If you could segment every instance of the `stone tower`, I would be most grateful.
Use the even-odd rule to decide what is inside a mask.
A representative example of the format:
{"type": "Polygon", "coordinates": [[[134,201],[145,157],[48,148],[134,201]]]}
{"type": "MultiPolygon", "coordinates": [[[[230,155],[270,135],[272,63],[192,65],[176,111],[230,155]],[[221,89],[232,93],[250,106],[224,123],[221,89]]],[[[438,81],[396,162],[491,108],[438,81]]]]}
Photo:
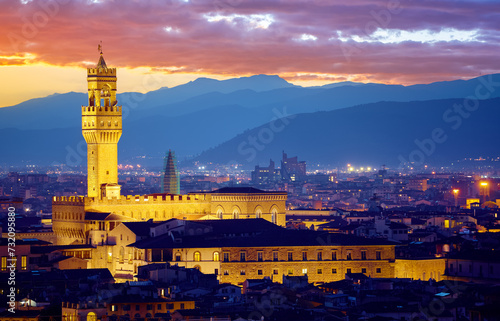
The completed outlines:
{"type": "Polygon", "coordinates": [[[162,188],[162,193],[180,194],[180,179],[179,174],[177,170],[177,164],[176,160],[175,153],[169,150],[168,156],[165,157],[164,168],[164,172],[162,188]]]}
{"type": "Polygon", "coordinates": [[[122,111],[121,106],[117,106],[116,93],[116,68],[108,68],[105,62],[101,50],[99,60],[96,68],[87,68],[88,92],[88,106],[82,106],[82,132],[87,144],[88,197],[95,197],[101,199],[104,197],[110,198],[119,197],[120,193],[120,189],[118,182],[117,144],[122,134],[122,111]]]}

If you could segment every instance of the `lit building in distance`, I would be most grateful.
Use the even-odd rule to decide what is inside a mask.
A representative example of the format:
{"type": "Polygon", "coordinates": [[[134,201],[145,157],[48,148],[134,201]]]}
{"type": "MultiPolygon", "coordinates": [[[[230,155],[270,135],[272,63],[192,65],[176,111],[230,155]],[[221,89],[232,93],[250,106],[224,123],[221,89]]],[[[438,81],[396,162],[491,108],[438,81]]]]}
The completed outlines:
{"type": "Polygon", "coordinates": [[[179,174],[177,170],[177,163],[175,153],[169,150],[168,154],[165,158],[164,167],[163,183],[161,187],[161,192],[163,193],[176,194],[180,194],[180,179],[179,174]]]}
{"type": "Polygon", "coordinates": [[[257,165],[255,166],[255,170],[251,172],[251,177],[253,184],[259,185],[263,185],[276,182],[280,180],[280,169],[275,169],[275,164],[273,160],[271,159],[268,167],[262,167],[257,165]]]}
{"type": "Polygon", "coordinates": [[[283,181],[303,181],[306,177],[306,161],[299,161],[297,156],[289,158],[285,152],[283,152],[283,158],[281,164],[281,173],[283,181]]]}

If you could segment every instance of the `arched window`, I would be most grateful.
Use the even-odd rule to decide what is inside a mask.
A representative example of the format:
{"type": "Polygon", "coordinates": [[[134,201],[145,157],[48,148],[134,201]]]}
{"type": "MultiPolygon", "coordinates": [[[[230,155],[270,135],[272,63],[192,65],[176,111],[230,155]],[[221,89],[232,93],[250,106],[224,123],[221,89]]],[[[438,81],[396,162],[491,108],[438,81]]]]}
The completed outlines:
{"type": "Polygon", "coordinates": [[[201,272],[201,266],[197,265],[195,265],[194,268],[199,271],[201,272]]]}
{"type": "Polygon", "coordinates": [[[276,224],[277,222],[277,216],[278,212],[276,208],[274,207],[271,211],[271,219],[272,223],[276,224]]]}
{"type": "Polygon", "coordinates": [[[218,208],[217,211],[216,216],[218,217],[216,218],[222,219],[223,217],[223,212],[222,208],[218,208]]]}
{"type": "Polygon", "coordinates": [[[175,257],[175,261],[177,262],[181,261],[181,254],[180,253],[176,253],[175,257]]]}
{"type": "Polygon", "coordinates": [[[262,218],[262,211],[259,207],[256,211],[255,216],[256,214],[256,218],[262,218]]]}
{"type": "Polygon", "coordinates": [[[217,261],[216,262],[220,260],[219,251],[218,253],[217,251],[213,253],[213,261],[217,261]]]}
{"type": "Polygon", "coordinates": [[[194,253],[194,261],[198,262],[201,261],[201,253],[198,251],[194,253]]]}
{"type": "Polygon", "coordinates": [[[238,219],[239,217],[239,210],[238,208],[234,208],[233,210],[232,217],[234,219],[238,219]]]}
{"type": "Polygon", "coordinates": [[[92,312],[89,312],[87,315],[87,321],[96,321],[97,319],[96,313],[92,312]]]}

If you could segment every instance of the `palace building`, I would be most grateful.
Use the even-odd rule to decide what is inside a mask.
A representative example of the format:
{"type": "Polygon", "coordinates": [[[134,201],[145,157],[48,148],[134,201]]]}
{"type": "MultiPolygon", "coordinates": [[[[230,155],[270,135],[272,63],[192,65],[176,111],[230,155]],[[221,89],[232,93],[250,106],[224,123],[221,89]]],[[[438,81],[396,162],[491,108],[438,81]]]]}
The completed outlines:
{"type": "Polygon", "coordinates": [[[122,133],[122,108],[117,101],[117,69],[108,67],[101,51],[99,60],[95,68],[87,68],[88,96],[88,106],[82,106],[82,132],[87,144],[87,155],[88,187],[87,196],[67,197],[54,197],[52,206],[53,210],[53,230],[57,237],[57,245],[74,244],[87,244],[106,243],[108,234],[122,222],[135,221],[162,221],[174,218],[189,220],[248,218],[262,218],[278,225],[285,226],[285,204],[287,197],[286,192],[270,192],[249,188],[237,188],[223,189],[209,193],[181,195],[177,193],[163,193],[148,195],[122,195],[118,181],[118,143],[122,133]]]}

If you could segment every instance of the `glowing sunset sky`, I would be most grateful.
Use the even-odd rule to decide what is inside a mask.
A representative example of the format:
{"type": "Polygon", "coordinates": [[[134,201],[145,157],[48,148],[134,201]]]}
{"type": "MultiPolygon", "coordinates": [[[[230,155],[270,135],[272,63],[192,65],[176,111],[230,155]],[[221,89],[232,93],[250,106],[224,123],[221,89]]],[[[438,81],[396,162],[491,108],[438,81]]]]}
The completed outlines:
{"type": "Polygon", "coordinates": [[[165,86],[171,87],[201,77],[222,79],[257,74],[276,74],[295,84],[308,86],[348,80],[352,81],[409,84],[476,77],[482,74],[497,73],[500,69],[500,7],[497,1],[459,0],[400,1],[362,0],[347,1],[319,0],[311,1],[289,0],[274,1],[270,0],[165,0],[161,1],[143,0],[74,0],[0,0],[1,37],[0,44],[0,106],[10,106],[31,98],[71,91],[84,92],[86,87],[85,67],[95,65],[98,59],[97,45],[102,39],[104,56],[108,65],[119,68],[119,91],[149,91],[165,86]]]}

